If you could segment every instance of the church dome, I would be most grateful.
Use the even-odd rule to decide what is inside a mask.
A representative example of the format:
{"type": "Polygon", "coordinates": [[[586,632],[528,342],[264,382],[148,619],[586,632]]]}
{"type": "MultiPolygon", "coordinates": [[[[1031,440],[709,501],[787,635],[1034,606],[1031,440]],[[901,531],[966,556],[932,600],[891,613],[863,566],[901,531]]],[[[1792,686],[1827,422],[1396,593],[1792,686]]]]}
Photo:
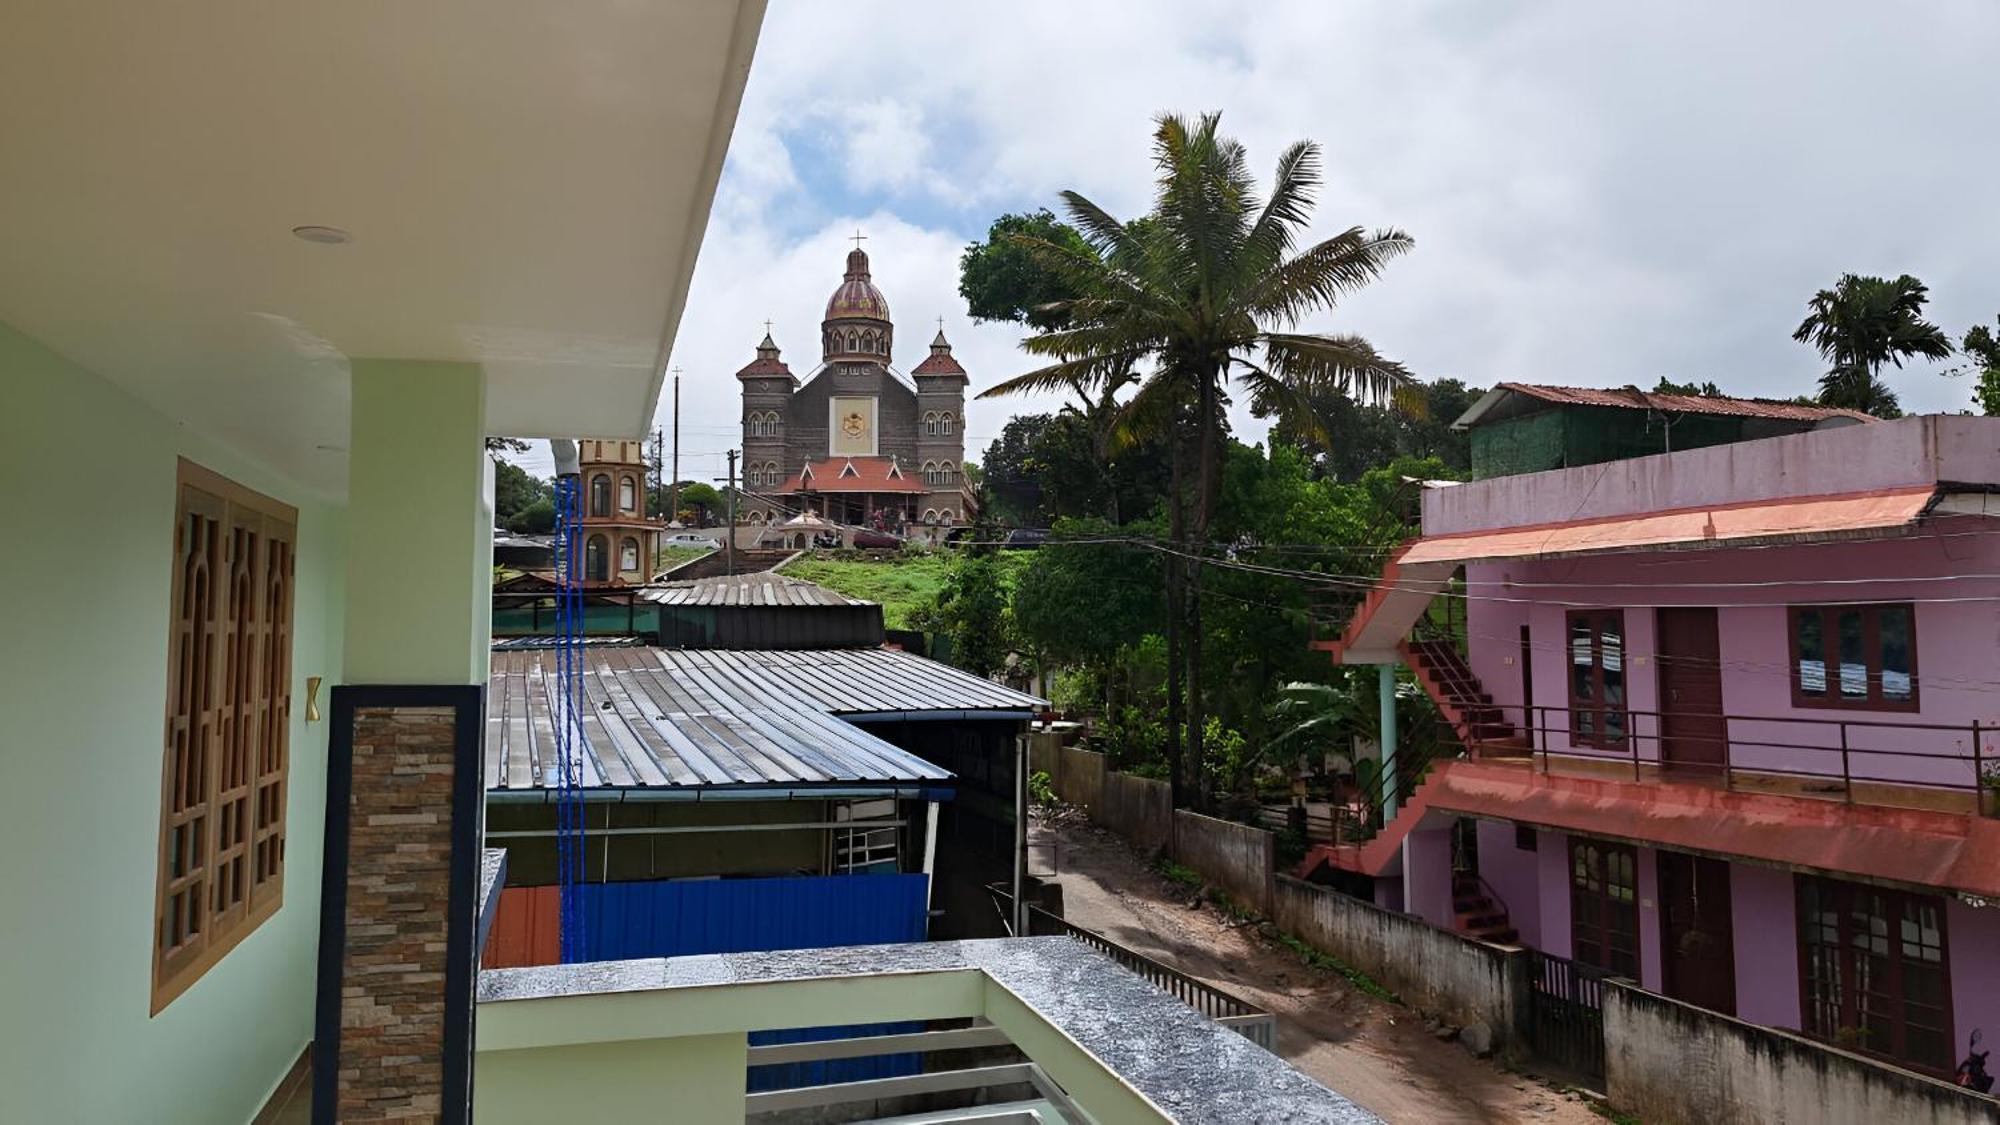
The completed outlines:
{"type": "Polygon", "coordinates": [[[843,281],[830,298],[826,308],[825,319],[862,318],[887,321],[890,315],[886,299],[878,288],[872,283],[867,254],[857,247],[848,254],[846,273],[843,281]]]}

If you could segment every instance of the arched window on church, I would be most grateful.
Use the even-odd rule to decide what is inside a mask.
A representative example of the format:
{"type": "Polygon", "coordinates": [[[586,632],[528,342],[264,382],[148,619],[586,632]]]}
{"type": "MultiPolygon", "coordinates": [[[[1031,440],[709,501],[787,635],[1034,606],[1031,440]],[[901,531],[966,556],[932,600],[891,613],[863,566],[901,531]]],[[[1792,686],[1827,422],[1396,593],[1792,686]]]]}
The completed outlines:
{"type": "Polygon", "coordinates": [[[948,436],[953,433],[954,417],[949,411],[940,413],[938,417],[939,433],[944,436],[948,436]]]}
{"type": "Polygon", "coordinates": [[[611,499],[611,480],[607,474],[597,474],[592,477],[589,489],[589,514],[594,517],[608,517],[611,513],[610,509],[611,499]]]}
{"type": "Polygon", "coordinates": [[[605,581],[609,579],[608,566],[608,551],[606,537],[597,534],[587,541],[585,549],[585,572],[587,580],[598,581],[605,581]]]}
{"type": "Polygon", "coordinates": [[[924,415],[924,424],[926,436],[936,436],[938,432],[938,421],[936,412],[929,412],[924,415]]]}
{"type": "Polygon", "coordinates": [[[875,334],[871,331],[865,331],[862,336],[861,348],[863,352],[870,353],[875,353],[875,334]]]}
{"type": "Polygon", "coordinates": [[[847,350],[850,352],[858,351],[859,347],[859,336],[857,332],[850,330],[847,337],[847,350]]]}
{"type": "Polygon", "coordinates": [[[949,527],[952,525],[954,518],[954,513],[949,509],[940,510],[939,517],[939,521],[942,526],[949,527]]]}
{"type": "Polygon", "coordinates": [[[779,466],[777,462],[767,462],[764,467],[764,473],[765,483],[769,486],[776,487],[782,483],[779,466]]]}
{"type": "Polygon", "coordinates": [[[624,475],[620,477],[619,492],[619,506],[621,512],[632,512],[637,510],[637,488],[636,481],[631,475],[624,475]]]}
{"type": "Polygon", "coordinates": [[[923,522],[927,525],[937,525],[939,516],[937,509],[926,509],[923,515],[923,522]]]}
{"type": "Polygon", "coordinates": [[[637,572],[640,567],[640,552],[639,545],[636,539],[627,536],[621,541],[620,554],[620,572],[637,572]]]}

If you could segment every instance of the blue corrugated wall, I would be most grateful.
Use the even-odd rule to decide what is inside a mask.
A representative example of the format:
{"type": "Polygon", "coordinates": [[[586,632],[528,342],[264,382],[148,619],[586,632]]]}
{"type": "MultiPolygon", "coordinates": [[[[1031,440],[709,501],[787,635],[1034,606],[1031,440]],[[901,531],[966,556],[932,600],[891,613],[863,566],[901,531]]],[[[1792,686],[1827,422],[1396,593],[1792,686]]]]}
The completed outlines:
{"type": "MultiPolygon", "coordinates": [[[[603,960],[919,941],[926,939],[926,876],[920,873],[715,880],[653,881],[584,885],[588,959],[603,960]]],[[[748,1068],[748,1090],[756,1091],[915,1074],[922,1069],[919,1055],[902,1055],[748,1068]]],[[[755,1032],[748,1038],[752,1046],[921,1031],[921,1022],[755,1032]]]]}
{"type": "Polygon", "coordinates": [[[926,875],[902,874],[628,882],[584,885],[588,959],[602,960],[918,941],[926,939],[926,875]]]}

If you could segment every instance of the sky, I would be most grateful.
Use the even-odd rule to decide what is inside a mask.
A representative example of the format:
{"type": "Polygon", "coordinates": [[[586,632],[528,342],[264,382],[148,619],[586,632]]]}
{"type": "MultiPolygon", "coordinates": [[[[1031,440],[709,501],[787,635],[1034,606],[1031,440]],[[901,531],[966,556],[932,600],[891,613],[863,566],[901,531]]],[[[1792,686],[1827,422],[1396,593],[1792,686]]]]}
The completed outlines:
{"type": "MultiPolygon", "coordinates": [[[[767,318],[786,359],[803,379],[816,366],[818,323],[858,230],[897,325],[896,367],[916,366],[941,318],[975,391],[1032,367],[1013,324],[973,324],[956,290],[958,256],[1000,214],[1060,205],[1060,191],[1075,190],[1124,218],[1146,211],[1153,187],[1150,142],[1156,115],[1219,110],[1263,183],[1283,146],[1303,138],[1322,146],[1325,178],[1311,234],[1324,238],[1352,226],[1401,228],[1416,244],[1375,283],[1302,327],[1361,334],[1424,378],[1649,387],[1660,377],[1715,382],[1732,394],[1784,397],[1812,393],[1823,363],[1792,337],[1809,297],[1844,273],[1913,274],[1931,286],[1930,316],[1954,337],[2000,313],[2000,5],[1984,0],[1663,4],[1338,2],[1179,3],[1012,0],[1006,4],[772,0],[673,352],[681,380],[683,478],[719,478],[740,433],[736,370],[750,360],[767,318]]],[[[1970,406],[1969,381],[1922,360],[1886,377],[1909,412],[1956,411],[1970,406]]],[[[1055,408],[1052,398],[969,401],[967,456],[976,460],[1011,415],[1055,408]]],[[[1238,411],[1238,435],[1260,441],[1265,427],[1238,411]]],[[[541,448],[522,462],[546,473],[541,448]]],[[[671,425],[669,392],[656,421],[671,425]]]]}

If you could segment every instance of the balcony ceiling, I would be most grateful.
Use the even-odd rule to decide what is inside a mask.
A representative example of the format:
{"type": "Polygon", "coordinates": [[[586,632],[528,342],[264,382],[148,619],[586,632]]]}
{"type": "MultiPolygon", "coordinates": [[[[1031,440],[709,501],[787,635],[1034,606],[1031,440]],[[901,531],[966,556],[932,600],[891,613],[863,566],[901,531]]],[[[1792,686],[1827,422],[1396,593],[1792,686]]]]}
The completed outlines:
{"type": "Polygon", "coordinates": [[[0,319],[189,424],[330,495],[344,491],[350,357],[478,361],[490,371],[488,427],[493,434],[637,436],[647,430],[761,23],[764,0],[545,3],[526,0],[358,0],[312,5],[195,0],[167,5],[34,0],[11,6],[0,43],[0,319]],[[348,231],[347,244],[314,244],[291,233],[308,224],[348,231]]]}

